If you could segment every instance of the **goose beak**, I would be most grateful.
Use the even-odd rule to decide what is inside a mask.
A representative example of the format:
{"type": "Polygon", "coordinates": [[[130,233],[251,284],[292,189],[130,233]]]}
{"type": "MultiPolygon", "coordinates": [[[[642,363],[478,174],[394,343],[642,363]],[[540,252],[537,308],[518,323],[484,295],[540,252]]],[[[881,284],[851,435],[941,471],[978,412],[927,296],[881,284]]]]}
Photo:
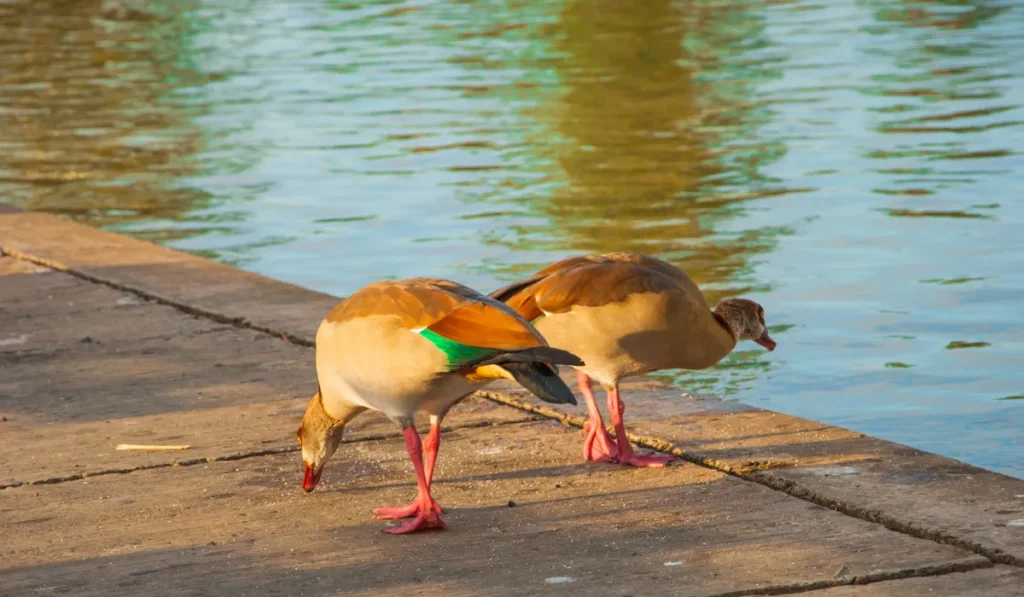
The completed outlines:
{"type": "Polygon", "coordinates": [[[755,342],[767,349],[769,351],[773,351],[777,345],[775,341],[770,337],[766,330],[760,337],[755,340],[755,342]]]}
{"type": "Polygon", "coordinates": [[[304,491],[308,493],[312,491],[319,482],[322,471],[322,469],[318,471],[314,472],[313,468],[307,465],[305,467],[305,472],[302,485],[304,491]]]}

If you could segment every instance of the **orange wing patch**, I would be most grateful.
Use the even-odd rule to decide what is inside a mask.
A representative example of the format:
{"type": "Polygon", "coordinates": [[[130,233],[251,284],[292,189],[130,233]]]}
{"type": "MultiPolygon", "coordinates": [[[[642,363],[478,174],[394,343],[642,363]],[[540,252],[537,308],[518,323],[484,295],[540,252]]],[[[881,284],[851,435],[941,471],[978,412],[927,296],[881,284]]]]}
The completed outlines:
{"type": "Polygon", "coordinates": [[[470,346],[492,348],[500,350],[519,350],[546,345],[539,334],[524,320],[501,304],[493,304],[489,301],[478,300],[452,311],[449,315],[427,327],[432,331],[449,339],[470,346]]]}

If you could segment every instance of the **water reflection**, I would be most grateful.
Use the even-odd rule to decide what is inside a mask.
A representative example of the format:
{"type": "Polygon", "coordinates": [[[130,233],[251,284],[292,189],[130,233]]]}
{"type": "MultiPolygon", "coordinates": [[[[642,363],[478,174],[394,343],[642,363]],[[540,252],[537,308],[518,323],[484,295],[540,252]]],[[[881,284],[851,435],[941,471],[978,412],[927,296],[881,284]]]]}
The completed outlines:
{"type": "Polygon", "coordinates": [[[0,161],[0,187],[6,200],[30,209],[59,212],[101,226],[148,219],[186,220],[190,212],[207,204],[212,197],[196,189],[177,185],[177,179],[197,172],[192,156],[204,145],[204,132],[191,121],[191,114],[167,97],[174,89],[202,82],[187,60],[188,10],[195,7],[183,2],[173,10],[140,9],[94,0],[75,1],[43,0],[0,4],[0,108],[6,116],[2,141],[5,156],[0,161]]]}
{"type": "Polygon", "coordinates": [[[887,176],[883,186],[874,189],[875,193],[911,197],[898,203],[901,207],[884,210],[891,216],[931,218],[991,218],[995,215],[968,210],[966,205],[959,209],[950,209],[948,199],[935,197],[950,186],[974,184],[990,160],[1012,156],[1013,150],[1000,130],[1021,124],[1015,105],[1005,96],[1002,83],[1016,65],[991,41],[968,30],[983,26],[1005,16],[1008,7],[985,1],[947,0],[936,2],[871,3],[877,25],[869,28],[878,44],[864,52],[889,66],[871,78],[875,85],[865,91],[889,100],[872,109],[882,116],[878,128],[886,145],[868,152],[871,157],[887,161],[877,171],[887,176]]]}
{"type": "Polygon", "coordinates": [[[904,1],[898,2],[871,2],[877,20],[916,27],[928,27],[957,29],[975,27],[984,21],[998,16],[1008,9],[1004,6],[998,6],[991,2],[966,0],[941,0],[933,2],[904,1]]]}
{"type": "Polygon", "coordinates": [[[545,32],[556,60],[550,62],[561,89],[529,113],[545,125],[542,134],[532,139],[532,150],[546,155],[557,183],[550,196],[533,199],[529,203],[547,217],[544,225],[522,231],[514,246],[519,249],[554,248],[586,252],[624,250],[657,254],[683,265],[698,281],[739,291],[737,274],[754,254],[768,248],[777,229],[753,229],[731,238],[716,234],[716,223],[736,213],[746,198],[781,192],[779,183],[764,178],[759,168],[785,152],[781,142],[757,140],[756,129],[771,113],[752,99],[756,81],[771,74],[767,64],[743,68],[722,59],[735,54],[737,42],[751,49],[765,44],[753,6],[735,5],[726,10],[670,0],[634,1],[568,1],[545,32]]]}

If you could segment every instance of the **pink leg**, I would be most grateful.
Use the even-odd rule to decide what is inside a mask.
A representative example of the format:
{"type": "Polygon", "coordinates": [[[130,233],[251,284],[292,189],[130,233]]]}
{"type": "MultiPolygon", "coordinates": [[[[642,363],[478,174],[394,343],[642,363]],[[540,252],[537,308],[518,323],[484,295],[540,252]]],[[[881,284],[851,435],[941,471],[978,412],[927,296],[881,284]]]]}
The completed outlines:
{"type": "MultiPolygon", "coordinates": [[[[424,457],[424,470],[428,488],[431,484],[440,440],[440,422],[432,424],[429,432],[422,442],[424,457]]],[[[414,517],[419,513],[419,502],[422,498],[418,492],[416,500],[406,506],[388,507],[379,507],[374,509],[375,518],[381,520],[398,519],[414,517]]],[[[432,510],[439,515],[443,510],[439,504],[431,498],[432,510]]]]}
{"type": "Polygon", "coordinates": [[[410,427],[403,430],[407,449],[416,472],[418,489],[416,501],[417,511],[414,519],[395,528],[385,529],[385,532],[393,534],[402,534],[422,530],[436,528],[442,528],[446,525],[443,520],[434,510],[434,502],[431,496],[424,468],[422,446],[419,435],[414,427],[410,427]]]}
{"type": "Polygon", "coordinates": [[[609,411],[615,431],[618,448],[618,460],[620,464],[642,467],[663,467],[676,458],[670,455],[654,453],[639,453],[635,452],[628,440],[623,421],[624,405],[620,399],[617,386],[607,390],[607,399],[609,411]]]}
{"type": "Polygon", "coordinates": [[[591,387],[591,378],[581,371],[577,371],[577,384],[586,402],[589,413],[589,419],[584,428],[585,439],[584,446],[584,457],[586,461],[607,462],[615,462],[617,452],[614,442],[605,427],[591,387]]]}

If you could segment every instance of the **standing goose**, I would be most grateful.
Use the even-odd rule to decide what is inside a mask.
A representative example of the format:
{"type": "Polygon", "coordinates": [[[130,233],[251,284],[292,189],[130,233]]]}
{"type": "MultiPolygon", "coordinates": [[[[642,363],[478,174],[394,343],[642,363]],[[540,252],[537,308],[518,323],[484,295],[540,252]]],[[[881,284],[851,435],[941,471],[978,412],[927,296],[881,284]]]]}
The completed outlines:
{"type": "Polygon", "coordinates": [[[701,369],[712,366],[730,353],[741,339],[753,340],[770,351],[777,346],[766,330],[763,307],[752,301],[738,298],[723,300],[711,311],[697,285],[677,267],[656,258],[628,253],[613,253],[570,258],[545,267],[530,278],[494,291],[490,297],[503,301],[532,323],[554,347],[565,349],[582,358],[586,366],[577,367],[578,384],[588,406],[589,419],[585,429],[584,458],[589,461],[605,461],[644,467],[662,467],[674,458],[669,455],[636,453],[627,439],[623,421],[624,406],[619,396],[618,385],[621,379],[664,369],[701,369]],[[609,413],[616,433],[616,445],[606,430],[591,388],[592,378],[606,388],[609,413]]]}
{"type": "Polygon", "coordinates": [[[497,377],[514,380],[547,402],[576,404],[572,393],[557,374],[556,364],[583,365],[582,361],[567,352],[549,347],[542,336],[511,308],[461,285],[440,279],[419,278],[370,284],[339,303],[321,323],[316,338],[316,363],[319,386],[304,415],[297,435],[305,467],[303,487],[308,493],[317,485],[324,465],[337,449],[346,423],[366,409],[380,411],[402,427],[408,452],[416,471],[418,491],[415,501],[408,506],[376,509],[378,519],[415,518],[387,532],[402,533],[444,526],[438,505],[429,494],[440,437],[440,423],[451,406],[497,377]],[[430,414],[431,430],[423,443],[413,424],[416,412],[430,414]]]}

